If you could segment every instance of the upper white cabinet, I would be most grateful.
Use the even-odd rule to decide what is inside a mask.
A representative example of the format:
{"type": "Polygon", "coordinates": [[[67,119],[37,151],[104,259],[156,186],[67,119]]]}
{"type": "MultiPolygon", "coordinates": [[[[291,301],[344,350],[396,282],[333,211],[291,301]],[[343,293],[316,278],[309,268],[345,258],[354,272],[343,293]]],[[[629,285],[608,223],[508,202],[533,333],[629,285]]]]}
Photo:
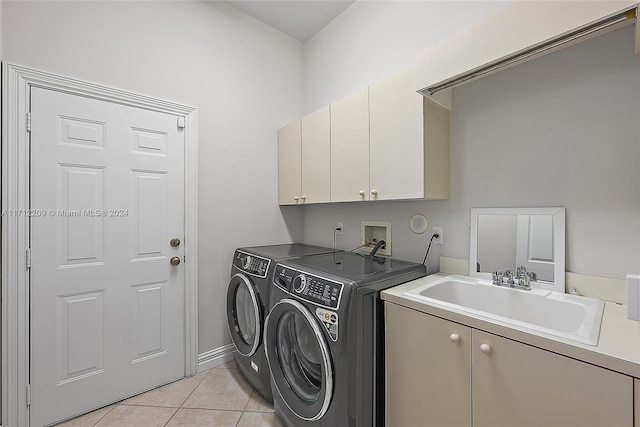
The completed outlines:
{"type": "Polygon", "coordinates": [[[330,147],[330,110],[328,106],[301,118],[302,146],[302,170],[301,199],[303,203],[317,203],[330,201],[330,172],[331,168],[330,164],[331,160],[330,147]]]}
{"type": "Polygon", "coordinates": [[[279,182],[279,205],[292,205],[300,203],[302,175],[301,152],[301,119],[296,121],[278,130],[278,160],[279,182]]]}
{"type": "Polygon", "coordinates": [[[449,199],[449,110],[415,92],[415,70],[411,68],[304,117],[300,121],[279,130],[279,201],[280,205],[312,203],[378,200],[424,199],[449,199]]]}
{"type": "Polygon", "coordinates": [[[635,13],[625,13],[637,6],[637,1],[515,1],[510,3],[497,13],[484,20],[434,44],[420,52],[418,56],[417,89],[426,95],[448,86],[454,86],[559,49],[600,34],[636,22],[635,13]]]}
{"type": "Polygon", "coordinates": [[[449,195],[449,111],[415,92],[415,68],[410,68],[370,87],[370,200],[415,199],[421,198],[432,199],[447,199],[449,195]]]}
{"type": "Polygon", "coordinates": [[[279,205],[287,205],[326,202],[330,201],[330,111],[328,106],[279,129],[278,134],[279,205]]]}
{"type": "Polygon", "coordinates": [[[346,98],[331,104],[331,202],[337,202],[369,200],[370,191],[369,186],[369,89],[364,89],[346,98]]]}

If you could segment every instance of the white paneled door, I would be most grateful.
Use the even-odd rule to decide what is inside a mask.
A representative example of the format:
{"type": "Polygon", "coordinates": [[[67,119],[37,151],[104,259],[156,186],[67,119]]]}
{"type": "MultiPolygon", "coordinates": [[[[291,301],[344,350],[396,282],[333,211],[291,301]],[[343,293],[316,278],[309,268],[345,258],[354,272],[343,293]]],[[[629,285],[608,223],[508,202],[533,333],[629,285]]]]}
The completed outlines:
{"type": "Polygon", "coordinates": [[[184,132],[177,116],[40,88],[31,88],[31,219],[30,342],[31,426],[43,426],[111,403],[184,376],[184,263],[173,265],[184,257],[183,244],[170,245],[171,238],[184,239],[184,132]]]}

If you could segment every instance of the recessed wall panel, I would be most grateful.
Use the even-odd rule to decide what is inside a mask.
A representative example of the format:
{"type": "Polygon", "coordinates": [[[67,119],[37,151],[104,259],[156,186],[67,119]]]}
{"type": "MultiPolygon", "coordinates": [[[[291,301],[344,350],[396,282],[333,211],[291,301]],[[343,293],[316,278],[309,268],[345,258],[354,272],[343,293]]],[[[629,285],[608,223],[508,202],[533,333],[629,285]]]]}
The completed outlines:
{"type": "Polygon", "coordinates": [[[65,266],[70,265],[104,263],[105,223],[105,217],[98,214],[104,209],[104,169],[95,167],[83,166],[59,165],[59,171],[60,181],[58,197],[59,201],[55,214],[59,227],[59,251],[60,265],[65,266]]]}
{"type": "Polygon", "coordinates": [[[166,282],[136,285],[132,286],[133,294],[132,300],[135,305],[134,311],[136,322],[134,326],[133,340],[132,344],[133,354],[132,361],[138,361],[166,353],[164,346],[164,333],[163,314],[165,310],[165,290],[166,282]]]}
{"type": "Polygon", "coordinates": [[[91,148],[104,148],[105,140],[105,123],[78,118],[74,118],[61,116],[58,119],[59,138],[58,139],[60,144],[90,147],[91,148]]]}
{"type": "Polygon", "coordinates": [[[133,171],[133,199],[130,206],[134,207],[133,228],[135,253],[133,258],[146,258],[163,256],[167,246],[166,241],[163,245],[163,238],[166,238],[165,227],[167,195],[166,180],[166,173],[154,172],[133,171]]]}
{"type": "Polygon", "coordinates": [[[104,291],[98,291],[69,296],[61,296],[58,300],[58,329],[60,348],[58,353],[59,363],[59,382],[62,383],[76,380],[87,376],[96,374],[104,371],[105,332],[104,327],[104,291]]]}

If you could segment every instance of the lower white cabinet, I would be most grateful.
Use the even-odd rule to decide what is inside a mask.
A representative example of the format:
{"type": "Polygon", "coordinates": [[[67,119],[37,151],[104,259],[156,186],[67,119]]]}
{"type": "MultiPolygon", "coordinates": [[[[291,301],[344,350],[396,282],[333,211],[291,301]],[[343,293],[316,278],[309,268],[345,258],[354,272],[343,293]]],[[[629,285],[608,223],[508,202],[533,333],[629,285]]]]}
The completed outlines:
{"type": "Polygon", "coordinates": [[[450,426],[471,426],[471,328],[390,303],[385,301],[386,403],[386,426],[418,427],[431,426],[445,427],[450,426]]]}
{"type": "Polygon", "coordinates": [[[634,427],[634,378],[518,342],[491,334],[385,301],[386,356],[386,426],[426,426],[523,427],[527,426],[564,427],[634,427]]]}
{"type": "Polygon", "coordinates": [[[640,379],[635,378],[634,382],[634,386],[635,392],[634,391],[635,401],[635,427],[640,427],[640,379]]]}

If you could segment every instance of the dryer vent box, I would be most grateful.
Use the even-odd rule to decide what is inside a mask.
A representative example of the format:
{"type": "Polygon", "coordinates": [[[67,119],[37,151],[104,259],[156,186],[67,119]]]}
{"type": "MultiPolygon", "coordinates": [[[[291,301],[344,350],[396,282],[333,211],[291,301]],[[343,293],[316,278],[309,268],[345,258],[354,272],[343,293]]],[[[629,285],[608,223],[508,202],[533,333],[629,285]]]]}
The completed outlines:
{"type": "Polygon", "coordinates": [[[362,247],[361,252],[369,253],[378,241],[385,240],[385,247],[381,247],[377,252],[377,255],[382,255],[391,256],[391,222],[379,221],[361,221],[361,241],[365,246],[362,247]]]}

